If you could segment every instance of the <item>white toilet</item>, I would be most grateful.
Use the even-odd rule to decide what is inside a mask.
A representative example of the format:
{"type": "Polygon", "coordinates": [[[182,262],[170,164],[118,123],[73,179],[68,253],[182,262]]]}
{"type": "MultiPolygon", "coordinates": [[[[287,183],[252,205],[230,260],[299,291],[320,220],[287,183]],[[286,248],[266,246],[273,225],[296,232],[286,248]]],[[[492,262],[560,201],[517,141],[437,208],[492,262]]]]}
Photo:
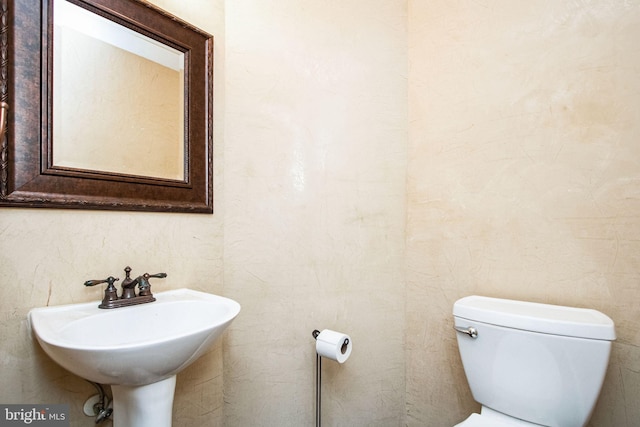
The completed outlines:
{"type": "Polygon", "coordinates": [[[595,310],[475,296],[459,299],[454,305],[453,312],[459,350],[468,382],[475,400],[482,405],[481,413],[472,415],[455,427],[510,427],[519,426],[582,427],[587,424],[600,392],[607,368],[612,341],[616,339],[613,320],[595,310]]]}

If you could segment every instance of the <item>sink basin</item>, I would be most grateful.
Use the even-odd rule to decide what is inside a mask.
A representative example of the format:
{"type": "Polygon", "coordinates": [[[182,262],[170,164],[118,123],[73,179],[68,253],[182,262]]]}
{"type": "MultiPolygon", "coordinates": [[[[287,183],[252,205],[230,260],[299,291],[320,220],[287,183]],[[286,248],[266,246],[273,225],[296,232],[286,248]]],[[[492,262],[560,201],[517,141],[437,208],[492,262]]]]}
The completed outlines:
{"type": "MultiPolygon", "coordinates": [[[[156,302],[113,309],[99,309],[97,302],[38,308],[29,311],[29,320],[33,331],[43,349],[54,361],[74,374],[94,382],[112,385],[114,401],[114,426],[117,419],[119,392],[132,394],[121,400],[123,412],[126,406],[151,390],[170,387],[172,405],[175,375],[207,351],[240,311],[240,305],[233,300],[215,295],[187,289],[154,293],[156,302]],[[147,386],[167,381],[165,385],[147,386]]],[[[129,419],[121,424],[143,425],[133,419],[129,419]]],[[[152,396],[143,396],[154,399],[155,391],[151,391],[152,396]]]]}

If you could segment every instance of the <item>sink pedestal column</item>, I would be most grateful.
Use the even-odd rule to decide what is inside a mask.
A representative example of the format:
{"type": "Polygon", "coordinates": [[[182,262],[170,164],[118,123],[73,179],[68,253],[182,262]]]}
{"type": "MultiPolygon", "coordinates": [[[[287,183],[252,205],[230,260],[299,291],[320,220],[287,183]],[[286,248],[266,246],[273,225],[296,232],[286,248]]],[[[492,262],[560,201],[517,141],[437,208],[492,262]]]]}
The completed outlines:
{"type": "Polygon", "coordinates": [[[172,427],[172,413],[176,379],[175,375],[164,380],[147,385],[137,386],[112,385],[113,403],[113,427],[172,427]]]}

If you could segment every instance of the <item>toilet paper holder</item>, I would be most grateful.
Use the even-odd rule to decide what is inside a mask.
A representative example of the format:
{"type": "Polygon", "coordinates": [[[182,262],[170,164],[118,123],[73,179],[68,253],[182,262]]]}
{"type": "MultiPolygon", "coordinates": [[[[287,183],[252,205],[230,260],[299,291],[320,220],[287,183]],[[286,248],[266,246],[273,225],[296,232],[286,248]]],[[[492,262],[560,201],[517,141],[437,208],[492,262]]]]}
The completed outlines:
{"type": "MultiPolygon", "coordinates": [[[[316,427],[321,427],[321,387],[322,377],[321,372],[322,356],[316,350],[316,427]]],[[[349,349],[350,340],[347,336],[344,340],[340,348],[340,352],[345,355],[349,349]]],[[[313,338],[317,340],[321,332],[317,329],[312,332],[313,338]]]]}
{"type": "MultiPolygon", "coordinates": [[[[349,339],[347,338],[346,337],[341,347],[341,353],[344,354],[345,354],[348,348],[349,343],[349,339]]],[[[312,333],[312,335],[316,340],[320,333],[320,331],[316,329],[312,333]]]]}

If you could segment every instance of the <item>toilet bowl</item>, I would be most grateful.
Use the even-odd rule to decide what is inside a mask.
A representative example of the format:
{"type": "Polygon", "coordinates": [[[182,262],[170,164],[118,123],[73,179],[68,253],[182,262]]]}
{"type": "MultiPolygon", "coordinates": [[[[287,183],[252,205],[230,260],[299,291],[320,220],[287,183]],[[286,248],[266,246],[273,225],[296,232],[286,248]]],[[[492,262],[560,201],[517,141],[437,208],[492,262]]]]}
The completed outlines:
{"type": "Polygon", "coordinates": [[[458,345],[466,377],[475,400],[482,405],[481,414],[473,414],[455,427],[528,427],[537,426],[560,427],[584,427],[588,422],[598,397],[606,372],[612,342],[615,338],[614,323],[609,317],[595,310],[477,296],[469,296],[455,302],[453,312],[458,345]]]}

